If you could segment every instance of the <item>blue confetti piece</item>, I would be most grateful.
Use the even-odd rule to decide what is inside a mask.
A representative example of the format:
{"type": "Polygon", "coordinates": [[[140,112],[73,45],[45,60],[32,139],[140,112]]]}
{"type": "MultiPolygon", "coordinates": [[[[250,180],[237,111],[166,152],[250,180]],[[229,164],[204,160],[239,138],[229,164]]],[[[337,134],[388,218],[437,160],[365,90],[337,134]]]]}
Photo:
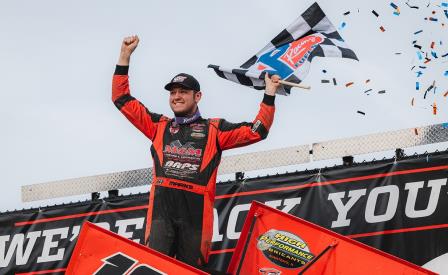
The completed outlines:
{"type": "Polygon", "coordinates": [[[395,11],[396,12],[393,12],[394,15],[399,16],[401,14],[399,13],[395,11]]]}
{"type": "Polygon", "coordinates": [[[445,15],[448,19],[448,10],[444,10],[445,15]]]}
{"type": "Polygon", "coordinates": [[[444,74],[445,77],[448,77],[448,71],[445,71],[444,74]]]}
{"type": "Polygon", "coordinates": [[[418,50],[417,55],[419,59],[420,60],[424,59],[423,58],[422,54],[421,54],[418,50]]]}
{"type": "Polygon", "coordinates": [[[441,5],[443,7],[448,7],[448,2],[442,2],[441,5]]]}
{"type": "Polygon", "coordinates": [[[431,54],[434,58],[438,58],[436,52],[432,51],[431,50],[431,54]]]}
{"type": "Polygon", "coordinates": [[[418,71],[417,73],[416,71],[417,77],[419,77],[424,73],[420,71],[418,71]]]}
{"type": "Polygon", "coordinates": [[[344,22],[342,22],[339,28],[340,30],[344,28],[346,25],[346,23],[344,22]]]}
{"type": "Polygon", "coordinates": [[[390,4],[394,9],[398,9],[398,6],[392,2],[390,4]]]}
{"type": "Polygon", "coordinates": [[[420,86],[420,83],[418,82],[416,82],[416,90],[419,90],[420,86]]]}

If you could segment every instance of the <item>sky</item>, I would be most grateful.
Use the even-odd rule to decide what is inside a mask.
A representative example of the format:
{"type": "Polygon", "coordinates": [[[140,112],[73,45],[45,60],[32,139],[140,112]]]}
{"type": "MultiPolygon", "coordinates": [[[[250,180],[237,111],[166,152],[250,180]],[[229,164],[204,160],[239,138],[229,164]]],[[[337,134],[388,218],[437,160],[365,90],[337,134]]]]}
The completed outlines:
{"type": "MultiPolygon", "coordinates": [[[[52,0],[28,1],[0,1],[0,59],[3,63],[0,69],[3,105],[0,111],[0,167],[3,190],[0,211],[19,209],[71,201],[67,198],[43,202],[21,203],[20,188],[24,185],[151,167],[150,142],[121,115],[111,101],[111,81],[123,37],[135,34],[140,37],[140,44],[132,56],[130,69],[131,93],[154,112],[172,116],[168,103],[168,93],[162,88],[176,73],[185,72],[194,75],[201,84],[203,97],[199,105],[203,117],[223,117],[232,122],[253,121],[263,93],[220,78],[206,65],[213,64],[235,68],[252,56],[315,1],[266,0],[188,1],[123,1],[109,0],[64,2],[52,0]]],[[[443,75],[448,69],[448,57],[441,57],[448,52],[447,17],[440,6],[443,1],[408,1],[420,9],[409,8],[404,1],[394,1],[401,13],[395,16],[389,1],[322,0],[318,2],[348,44],[356,53],[361,61],[333,58],[316,58],[303,84],[312,86],[310,91],[294,88],[289,97],[277,96],[275,120],[267,139],[252,146],[227,151],[225,155],[253,152],[446,122],[448,113],[448,76],[443,75]],[[419,60],[413,40],[427,52],[433,40],[436,57],[426,64],[419,60]],[[429,91],[424,100],[424,91],[435,79],[437,89],[429,91]],[[321,83],[322,79],[336,78],[338,85],[321,83]],[[437,106],[437,115],[432,114],[434,101],[437,106]],[[420,90],[416,91],[416,81],[420,82],[420,90]],[[431,16],[439,21],[424,20],[431,16]],[[416,77],[418,69],[424,74],[416,77]]],[[[446,150],[447,144],[439,144],[430,148],[446,150]]]]}

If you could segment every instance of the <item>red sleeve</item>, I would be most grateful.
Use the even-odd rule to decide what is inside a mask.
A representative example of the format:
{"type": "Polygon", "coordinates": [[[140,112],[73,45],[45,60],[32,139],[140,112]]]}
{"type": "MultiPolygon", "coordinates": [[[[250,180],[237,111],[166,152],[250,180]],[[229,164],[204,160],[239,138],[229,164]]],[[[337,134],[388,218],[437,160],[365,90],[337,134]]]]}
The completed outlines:
{"type": "Polygon", "coordinates": [[[121,66],[117,65],[113,78],[112,85],[112,100],[115,105],[128,120],[146,136],[150,139],[153,140],[157,131],[157,124],[160,122],[169,119],[162,115],[150,112],[142,103],[130,95],[128,72],[128,66],[121,66]]]}
{"type": "Polygon", "coordinates": [[[260,105],[259,112],[253,122],[231,123],[223,119],[219,121],[218,128],[218,142],[221,149],[224,150],[252,144],[266,138],[273,122],[275,109],[274,102],[274,96],[265,95],[263,101],[260,105]]]}

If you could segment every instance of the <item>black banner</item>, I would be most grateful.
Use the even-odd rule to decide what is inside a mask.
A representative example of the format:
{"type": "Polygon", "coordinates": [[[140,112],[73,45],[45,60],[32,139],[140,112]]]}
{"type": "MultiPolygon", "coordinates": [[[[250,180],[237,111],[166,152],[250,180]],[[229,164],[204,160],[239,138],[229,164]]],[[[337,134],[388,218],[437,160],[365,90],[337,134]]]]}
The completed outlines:
{"type": "MultiPolygon", "coordinates": [[[[448,152],[410,158],[396,162],[391,160],[347,167],[340,167],[302,172],[245,180],[218,185],[215,206],[215,217],[213,241],[209,266],[215,269],[225,271],[237,241],[251,201],[256,200],[377,248],[419,265],[423,264],[448,252],[448,215],[444,214],[448,206],[448,190],[447,186],[448,170],[448,152]]],[[[142,242],[148,194],[120,197],[114,199],[48,208],[40,211],[26,211],[0,214],[0,274],[26,273],[33,271],[63,272],[67,264],[82,222],[88,220],[131,239],[142,242]]]]}
{"type": "Polygon", "coordinates": [[[45,209],[41,211],[37,210],[24,211],[10,214],[6,213],[0,216],[0,274],[25,274],[35,271],[48,271],[40,274],[55,274],[65,271],[76,242],[76,238],[79,234],[81,226],[84,221],[89,221],[135,241],[143,242],[144,234],[144,225],[147,208],[147,194],[107,200],[100,200],[91,202],[57,206],[45,209]]]}

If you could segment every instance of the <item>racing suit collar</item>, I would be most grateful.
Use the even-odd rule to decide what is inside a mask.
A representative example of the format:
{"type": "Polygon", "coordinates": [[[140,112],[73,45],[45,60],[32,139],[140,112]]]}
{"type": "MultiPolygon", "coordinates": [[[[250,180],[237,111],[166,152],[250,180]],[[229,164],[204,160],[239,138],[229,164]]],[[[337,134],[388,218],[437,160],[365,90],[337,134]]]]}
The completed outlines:
{"type": "Polygon", "coordinates": [[[175,116],[174,121],[178,124],[187,124],[191,123],[195,121],[201,117],[201,115],[198,108],[197,108],[196,112],[192,116],[186,117],[179,116],[175,116]]]}

